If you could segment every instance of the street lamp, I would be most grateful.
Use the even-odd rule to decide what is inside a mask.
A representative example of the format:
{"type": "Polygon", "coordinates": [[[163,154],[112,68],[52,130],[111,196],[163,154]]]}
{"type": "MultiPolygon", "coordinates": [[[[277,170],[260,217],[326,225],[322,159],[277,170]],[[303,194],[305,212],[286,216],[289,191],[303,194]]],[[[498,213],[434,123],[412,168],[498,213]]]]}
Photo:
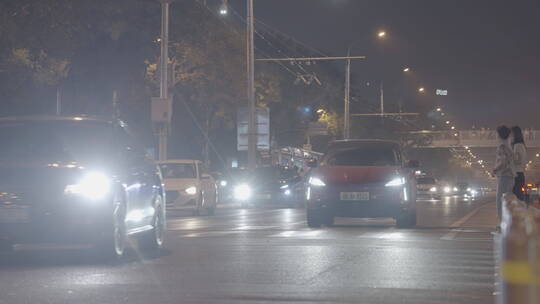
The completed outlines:
{"type": "Polygon", "coordinates": [[[408,71],[409,73],[410,69],[409,67],[405,67],[403,70],[403,72],[407,73],[408,71]]]}
{"type": "Polygon", "coordinates": [[[426,90],[425,89],[424,87],[420,87],[418,90],[418,92],[422,93],[426,90]]]}
{"type": "Polygon", "coordinates": [[[380,30],[377,34],[378,37],[381,38],[381,39],[386,37],[386,31],[382,30],[380,30]]]}

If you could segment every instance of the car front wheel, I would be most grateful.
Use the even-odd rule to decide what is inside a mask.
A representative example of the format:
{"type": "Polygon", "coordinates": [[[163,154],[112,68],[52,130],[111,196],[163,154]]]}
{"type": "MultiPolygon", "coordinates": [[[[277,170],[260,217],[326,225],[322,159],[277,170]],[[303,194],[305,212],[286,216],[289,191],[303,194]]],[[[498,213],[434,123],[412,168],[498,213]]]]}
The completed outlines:
{"type": "Polygon", "coordinates": [[[317,228],[321,227],[322,224],[321,213],[319,210],[314,210],[308,209],[307,212],[307,223],[308,227],[313,228],[317,228]]]}
{"type": "Polygon", "coordinates": [[[165,230],[166,230],[166,219],[165,210],[163,205],[163,201],[160,195],[157,195],[154,201],[154,205],[155,211],[154,216],[152,222],[153,229],[149,231],[142,234],[138,239],[140,248],[148,250],[153,251],[158,251],[163,247],[165,230]]]}
{"type": "Polygon", "coordinates": [[[396,226],[399,228],[407,229],[408,228],[412,228],[416,225],[417,221],[416,210],[410,210],[404,212],[399,216],[396,219],[396,226]]]}
{"type": "Polygon", "coordinates": [[[100,252],[103,255],[107,258],[116,259],[122,258],[126,248],[127,238],[126,215],[126,204],[124,196],[119,193],[116,193],[113,199],[112,212],[110,219],[107,224],[103,237],[98,241],[97,248],[100,252]]]}

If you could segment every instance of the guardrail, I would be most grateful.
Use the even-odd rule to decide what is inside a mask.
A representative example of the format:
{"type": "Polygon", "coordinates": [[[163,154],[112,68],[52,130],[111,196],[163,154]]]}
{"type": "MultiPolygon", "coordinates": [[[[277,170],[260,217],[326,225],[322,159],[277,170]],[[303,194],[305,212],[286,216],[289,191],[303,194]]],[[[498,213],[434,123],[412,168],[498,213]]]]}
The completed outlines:
{"type": "Polygon", "coordinates": [[[540,209],[519,200],[512,194],[505,194],[503,198],[503,212],[501,224],[501,236],[498,244],[500,251],[500,262],[499,277],[500,289],[498,293],[497,304],[536,304],[540,303],[540,209]]]}

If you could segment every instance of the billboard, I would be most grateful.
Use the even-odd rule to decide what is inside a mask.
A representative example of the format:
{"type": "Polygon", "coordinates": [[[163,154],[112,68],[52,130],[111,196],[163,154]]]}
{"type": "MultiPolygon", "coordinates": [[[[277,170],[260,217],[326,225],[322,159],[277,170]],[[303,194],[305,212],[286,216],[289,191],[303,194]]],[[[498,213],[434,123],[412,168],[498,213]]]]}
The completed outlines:
{"type": "MultiPolygon", "coordinates": [[[[270,151],[270,110],[267,108],[256,108],[256,117],[257,151],[270,151]]],[[[249,113],[247,107],[243,107],[238,109],[237,114],[237,147],[238,151],[247,151],[248,147],[248,131],[249,113]]]]}

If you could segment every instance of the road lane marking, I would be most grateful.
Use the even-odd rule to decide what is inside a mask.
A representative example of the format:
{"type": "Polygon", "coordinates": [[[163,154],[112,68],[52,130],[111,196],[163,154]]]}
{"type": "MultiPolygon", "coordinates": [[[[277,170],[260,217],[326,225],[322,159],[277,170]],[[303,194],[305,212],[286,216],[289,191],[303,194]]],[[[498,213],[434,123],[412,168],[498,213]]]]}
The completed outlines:
{"type": "Polygon", "coordinates": [[[485,203],[478,207],[473,210],[458,220],[449,226],[452,227],[460,227],[472,217],[478,213],[481,209],[487,207],[485,206],[489,206],[490,202],[486,203],[485,203]]]}
{"type": "MultiPolygon", "coordinates": [[[[460,227],[479,212],[481,209],[487,207],[492,202],[487,202],[476,208],[471,211],[467,214],[450,225],[450,227],[454,228],[458,228],[460,227]]],[[[465,230],[459,229],[453,229],[453,230],[449,232],[440,238],[442,240],[454,240],[457,236],[458,234],[462,232],[466,232],[465,230]]]]}

